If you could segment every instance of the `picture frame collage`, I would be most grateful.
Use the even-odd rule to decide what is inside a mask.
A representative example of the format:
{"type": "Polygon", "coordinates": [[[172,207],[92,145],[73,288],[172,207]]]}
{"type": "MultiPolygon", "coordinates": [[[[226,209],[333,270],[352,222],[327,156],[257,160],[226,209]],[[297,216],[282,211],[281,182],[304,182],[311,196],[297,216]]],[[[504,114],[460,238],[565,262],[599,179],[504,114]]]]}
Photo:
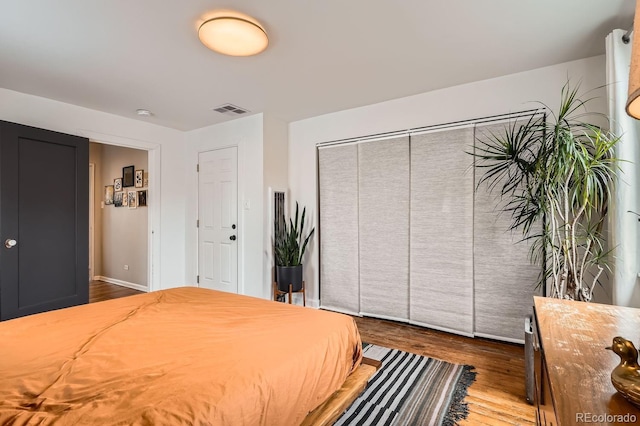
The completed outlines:
{"type": "Polygon", "coordinates": [[[104,195],[104,204],[116,207],[127,207],[130,209],[134,209],[147,206],[148,171],[147,173],[142,169],[135,169],[134,165],[130,165],[122,168],[122,176],[115,178],[112,185],[106,185],[104,195]]]}

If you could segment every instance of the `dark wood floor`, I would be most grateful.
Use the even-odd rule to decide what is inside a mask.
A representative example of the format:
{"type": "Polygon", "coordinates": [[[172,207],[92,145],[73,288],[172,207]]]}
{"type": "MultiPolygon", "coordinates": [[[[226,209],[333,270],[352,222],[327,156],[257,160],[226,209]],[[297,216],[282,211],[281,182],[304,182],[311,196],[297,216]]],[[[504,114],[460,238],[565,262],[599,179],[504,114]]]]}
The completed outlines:
{"type": "Polygon", "coordinates": [[[92,303],[134,295],[143,293],[140,291],[134,290],[126,287],[115,285],[100,281],[91,281],[89,288],[89,303],[92,303]]]}
{"type": "Polygon", "coordinates": [[[525,400],[524,350],[521,345],[509,344],[478,338],[473,339],[410,325],[370,318],[355,318],[363,341],[374,344],[394,348],[459,364],[475,365],[477,374],[475,383],[470,387],[465,401],[469,404],[470,417],[460,425],[535,425],[535,410],[525,400]]]}
{"type": "MultiPolygon", "coordinates": [[[[469,418],[460,425],[533,425],[535,412],[533,407],[526,402],[524,384],[524,351],[522,346],[497,342],[485,339],[473,339],[405,324],[369,318],[355,318],[363,341],[374,344],[398,349],[455,363],[472,365],[476,367],[477,376],[476,381],[470,388],[466,399],[470,411],[469,418]]],[[[94,302],[133,295],[142,293],[138,291],[94,280],[90,285],[90,302],[94,302]]]]}

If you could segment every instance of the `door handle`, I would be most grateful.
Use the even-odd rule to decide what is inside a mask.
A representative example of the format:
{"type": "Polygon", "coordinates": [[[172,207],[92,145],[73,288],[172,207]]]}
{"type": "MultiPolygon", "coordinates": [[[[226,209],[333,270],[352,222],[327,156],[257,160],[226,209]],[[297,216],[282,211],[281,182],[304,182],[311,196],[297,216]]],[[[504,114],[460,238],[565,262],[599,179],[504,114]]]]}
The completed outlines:
{"type": "Polygon", "coordinates": [[[231,235],[230,238],[230,240],[234,241],[236,240],[236,236],[235,235],[231,235]]]}
{"type": "Polygon", "coordinates": [[[17,245],[17,241],[13,239],[7,239],[5,242],[5,247],[8,249],[10,249],[17,245]]]}

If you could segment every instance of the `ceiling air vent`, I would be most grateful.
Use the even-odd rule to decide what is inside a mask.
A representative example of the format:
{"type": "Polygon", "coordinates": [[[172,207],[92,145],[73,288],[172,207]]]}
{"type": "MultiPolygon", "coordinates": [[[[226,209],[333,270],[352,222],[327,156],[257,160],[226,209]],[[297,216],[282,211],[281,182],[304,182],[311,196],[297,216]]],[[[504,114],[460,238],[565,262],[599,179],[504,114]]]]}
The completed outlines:
{"type": "Polygon", "coordinates": [[[231,104],[225,104],[220,106],[212,109],[215,111],[226,115],[233,115],[231,116],[240,115],[250,112],[248,110],[241,108],[231,104]]]}

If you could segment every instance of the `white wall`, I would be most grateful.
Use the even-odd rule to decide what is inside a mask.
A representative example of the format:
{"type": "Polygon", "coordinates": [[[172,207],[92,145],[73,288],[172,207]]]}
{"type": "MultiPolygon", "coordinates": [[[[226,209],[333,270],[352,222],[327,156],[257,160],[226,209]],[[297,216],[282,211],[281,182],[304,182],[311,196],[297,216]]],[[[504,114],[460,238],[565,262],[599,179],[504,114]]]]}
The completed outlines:
{"type": "MultiPolygon", "coordinates": [[[[604,55],[580,60],[501,77],[453,87],[316,117],[291,123],[289,129],[289,183],[292,200],[297,200],[306,207],[317,227],[317,204],[316,143],[452,122],[532,109],[540,105],[530,101],[541,101],[554,110],[560,101],[560,91],[568,76],[574,84],[581,80],[583,92],[605,85],[605,62],[604,55]]],[[[305,261],[304,271],[308,294],[311,304],[317,305],[319,301],[318,276],[318,239],[314,237],[305,261]]],[[[607,113],[605,91],[601,88],[589,93],[589,97],[598,96],[590,105],[590,111],[607,113]]],[[[597,300],[604,302],[610,301],[610,289],[596,295],[597,300]]]]}
{"type": "MultiPolygon", "coordinates": [[[[582,78],[582,88],[589,89],[605,85],[604,56],[590,58],[498,78],[454,87],[294,122],[289,125],[288,140],[288,173],[279,167],[284,154],[285,126],[277,119],[260,114],[188,132],[183,132],[106,113],[0,88],[0,119],[71,134],[86,136],[97,142],[152,149],[159,157],[160,176],[150,175],[150,183],[156,178],[162,190],[149,194],[149,203],[160,203],[152,241],[160,240],[153,252],[160,260],[155,266],[154,277],[159,276],[157,289],[194,284],[197,273],[197,175],[195,170],[198,152],[237,144],[241,161],[239,170],[240,220],[239,284],[241,293],[266,298],[270,297],[269,255],[267,186],[284,186],[288,180],[290,208],[297,201],[306,206],[309,220],[317,227],[316,184],[316,143],[340,139],[475,118],[534,108],[535,104],[526,102],[539,100],[554,108],[559,100],[559,91],[569,75],[574,82],[582,78]],[[243,208],[245,201],[251,205],[248,210],[243,208]]],[[[305,262],[305,278],[311,305],[318,303],[318,261],[317,237],[313,237],[305,262]]],[[[592,93],[602,98],[592,104],[592,109],[607,113],[603,89],[592,93]]]]}
{"type": "Polygon", "coordinates": [[[288,187],[288,124],[272,116],[264,114],[264,121],[264,200],[265,214],[263,215],[264,237],[263,266],[265,283],[270,287],[275,279],[273,245],[273,230],[274,226],[273,207],[272,201],[273,195],[272,191],[287,191],[288,187]]]}
{"type": "Polygon", "coordinates": [[[186,218],[186,281],[192,285],[196,285],[197,266],[197,235],[196,221],[198,217],[197,201],[198,191],[198,178],[196,170],[199,152],[234,146],[238,146],[238,213],[239,217],[238,232],[238,281],[239,293],[264,298],[269,297],[269,288],[264,284],[263,269],[263,213],[263,114],[255,115],[187,132],[185,145],[186,161],[186,177],[188,184],[185,188],[186,200],[186,209],[183,214],[186,218]]]}
{"type": "MultiPolygon", "coordinates": [[[[75,135],[87,136],[97,142],[114,143],[134,147],[154,147],[160,158],[159,164],[161,172],[159,176],[150,175],[150,181],[156,178],[162,190],[157,194],[150,194],[149,203],[160,203],[159,213],[155,219],[153,233],[154,242],[159,240],[153,253],[159,260],[154,266],[154,276],[159,288],[168,288],[184,285],[185,257],[185,211],[185,185],[184,152],[185,134],[179,131],[65,103],[0,88],[0,120],[8,121],[75,135]]],[[[160,289],[154,287],[152,282],[152,290],[160,289]]]]}
{"type": "MultiPolygon", "coordinates": [[[[272,117],[264,121],[262,113],[189,132],[184,132],[52,100],[0,88],[0,120],[8,121],[86,137],[96,142],[151,150],[155,153],[149,157],[150,169],[155,155],[159,160],[160,176],[150,173],[148,203],[160,203],[151,244],[159,240],[157,249],[151,251],[158,259],[152,272],[158,283],[152,290],[195,284],[197,272],[197,177],[196,168],[198,152],[236,145],[239,153],[239,257],[239,293],[266,298],[270,298],[271,280],[266,273],[269,245],[265,240],[265,200],[268,196],[265,180],[275,186],[287,186],[287,163],[281,168],[271,163],[287,156],[287,124],[272,117]],[[262,143],[267,143],[269,151],[265,159],[262,143]],[[152,191],[157,183],[161,191],[152,191]],[[269,165],[264,172],[264,160],[269,165]]],[[[104,195],[96,192],[96,198],[104,195]]]]}
{"type": "Polygon", "coordinates": [[[195,285],[198,268],[197,262],[198,256],[196,219],[198,219],[198,179],[196,168],[199,152],[234,146],[238,146],[238,221],[238,279],[239,293],[264,298],[271,298],[272,273],[271,220],[269,213],[270,204],[269,195],[269,188],[286,189],[288,184],[288,127],[287,123],[275,117],[264,114],[255,115],[187,132],[187,178],[188,184],[186,214],[187,219],[186,242],[186,281],[195,285]]]}

